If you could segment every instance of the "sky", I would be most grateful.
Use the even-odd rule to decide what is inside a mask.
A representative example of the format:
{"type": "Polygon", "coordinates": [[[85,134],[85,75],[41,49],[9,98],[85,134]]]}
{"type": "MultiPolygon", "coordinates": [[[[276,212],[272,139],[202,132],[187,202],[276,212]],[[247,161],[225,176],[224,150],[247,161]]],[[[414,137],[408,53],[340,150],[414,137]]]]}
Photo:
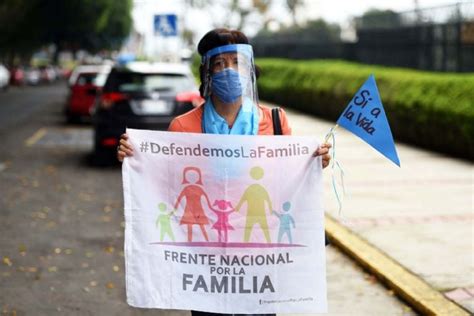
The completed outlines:
{"type": "MultiPolygon", "coordinates": [[[[186,8],[183,0],[134,0],[134,9],[132,13],[136,30],[145,35],[145,51],[149,54],[160,48],[153,33],[153,15],[158,14],[169,14],[173,13],[178,15],[178,25],[185,25],[196,33],[197,40],[216,25],[221,25],[229,18],[225,14],[224,3],[230,0],[214,0],[212,7],[205,10],[199,9],[186,8]]],[[[370,8],[389,9],[396,11],[406,11],[415,9],[415,0],[304,0],[304,7],[297,12],[297,18],[299,22],[321,18],[327,21],[340,24],[343,29],[348,27],[351,18],[361,15],[370,8]]],[[[278,24],[289,25],[293,19],[287,9],[285,0],[273,0],[271,8],[268,14],[278,22],[271,25],[278,29],[278,24]]],[[[243,30],[246,35],[252,36],[261,28],[261,19],[258,15],[249,16],[249,22],[243,30]]],[[[453,4],[460,1],[446,0],[417,0],[419,7],[424,8],[453,4]]],[[[160,44],[173,47],[181,45],[169,38],[160,44]]],[[[240,0],[242,6],[251,6],[251,0],[240,0]]]]}

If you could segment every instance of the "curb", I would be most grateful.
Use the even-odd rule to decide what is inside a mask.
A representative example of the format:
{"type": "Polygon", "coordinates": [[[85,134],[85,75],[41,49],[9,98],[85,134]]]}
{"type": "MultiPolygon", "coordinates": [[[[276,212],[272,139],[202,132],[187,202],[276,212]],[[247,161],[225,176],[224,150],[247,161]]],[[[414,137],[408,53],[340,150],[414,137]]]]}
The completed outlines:
{"type": "Polygon", "coordinates": [[[413,308],[424,315],[441,315],[458,316],[470,315],[470,313],[446,297],[423,280],[407,269],[383,252],[372,245],[349,229],[339,223],[332,216],[325,214],[325,229],[331,243],[354,260],[365,269],[373,274],[413,308]]]}

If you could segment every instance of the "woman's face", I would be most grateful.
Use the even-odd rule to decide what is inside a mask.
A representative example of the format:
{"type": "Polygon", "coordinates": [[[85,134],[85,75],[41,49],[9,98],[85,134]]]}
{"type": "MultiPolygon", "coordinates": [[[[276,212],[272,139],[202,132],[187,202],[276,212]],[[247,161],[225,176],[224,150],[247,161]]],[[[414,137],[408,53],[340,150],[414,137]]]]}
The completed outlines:
{"type": "Polygon", "coordinates": [[[248,58],[241,54],[234,52],[227,53],[223,53],[216,56],[211,60],[211,73],[214,74],[224,70],[225,68],[230,68],[242,74],[248,74],[249,67],[249,63],[248,58]]]}
{"type": "Polygon", "coordinates": [[[197,172],[193,170],[189,171],[188,171],[185,176],[187,181],[190,183],[194,184],[198,182],[199,178],[199,176],[197,172]]]}

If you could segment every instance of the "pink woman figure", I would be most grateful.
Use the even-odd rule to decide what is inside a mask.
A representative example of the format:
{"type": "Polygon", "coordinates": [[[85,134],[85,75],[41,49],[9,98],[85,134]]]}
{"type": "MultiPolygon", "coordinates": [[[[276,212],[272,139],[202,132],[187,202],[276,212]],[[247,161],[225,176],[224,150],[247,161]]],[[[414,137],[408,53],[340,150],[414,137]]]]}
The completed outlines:
{"type": "Polygon", "coordinates": [[[212,227],[212,228],[217,230],[218,234],[218,241],[226,243],[228,240],[228,230],[235,230],[229,223],[228,218],[230,214],[234,209],[230,202],[225,200],[216,200],[212,206],[217,206],[220,210],[212,209],[217,215],[217,220],[212,227]]]}
{"type": "Polygon", "coordinates": [[[182,184],[186,186],[181,192],[174,206],[174,209],[178,209],[180,203],[183,198],[186,200],[184,209],[184,213],[180,221],[180,225],[187,225],[187,236],[188,242],[192,242],[192,226],[198,224],[206,241],[208,241],[208,236],[204,226],[209,224],[209,220],[205,213],[201,201],[201,197],[205,198],[210,209],[212,209],[208,196],[202,187],[202,178],[200,169],[195,167],[186,167],[183,171],[183,179],[182,184]]]}

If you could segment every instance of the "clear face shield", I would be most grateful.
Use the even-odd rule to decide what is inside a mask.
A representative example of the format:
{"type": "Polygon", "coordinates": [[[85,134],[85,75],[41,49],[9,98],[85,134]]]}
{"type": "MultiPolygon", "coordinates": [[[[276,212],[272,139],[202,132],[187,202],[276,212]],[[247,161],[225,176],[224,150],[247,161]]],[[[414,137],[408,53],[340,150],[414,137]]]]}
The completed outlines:
{"type": "Polygon", "coordinates": [[[247,107],[246,105],[251,106],[258,104],[258,99],[255,69],[252,46],[245,44],[229,44],[231,45],[220,46],[209,51],[202,58],[202,63],[205,72],[204,81],[204,96],[207,97],[212,95],[218,98],[222,103],[233,104],[237,102],[247,107]]]}

